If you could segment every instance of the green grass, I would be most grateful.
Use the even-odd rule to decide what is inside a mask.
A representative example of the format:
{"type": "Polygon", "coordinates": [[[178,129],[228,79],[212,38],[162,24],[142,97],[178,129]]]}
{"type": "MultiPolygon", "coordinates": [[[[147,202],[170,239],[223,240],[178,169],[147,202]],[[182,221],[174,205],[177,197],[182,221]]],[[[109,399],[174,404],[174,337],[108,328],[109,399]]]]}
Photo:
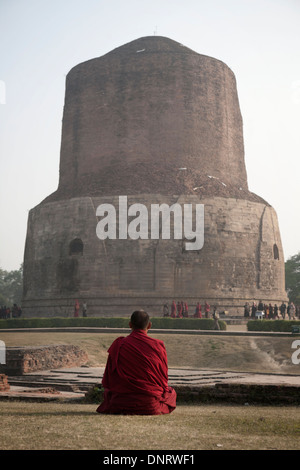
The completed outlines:
{"type": "Polygon", "coordinates": [[[287,450],[300,449],[300,407],[229,406],[217,405],[194,406],[179,405],[172,414],[159,416],[118,416],[100,415],[95,411],[96,405],[90,405],[63,403],[46,403],[0,402],[1,437],[0,449],[5,450],[147,450],[264,450],[270,449],[287,450]]]}

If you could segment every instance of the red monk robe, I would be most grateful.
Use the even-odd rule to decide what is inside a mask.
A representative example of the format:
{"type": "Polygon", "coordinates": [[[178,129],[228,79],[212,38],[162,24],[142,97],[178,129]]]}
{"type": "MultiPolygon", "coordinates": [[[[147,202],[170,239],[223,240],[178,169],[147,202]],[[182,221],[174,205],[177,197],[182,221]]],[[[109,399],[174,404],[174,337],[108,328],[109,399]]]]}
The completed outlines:
{"type": "Polygon", "coordinates": [[[168,371],[166,350],[163,342],[152,338],[147,335],[147,331],[140,329],[134,329],[130,335],[126,337],[120,337],[115,340],[108,351],[109,355],[104,374],[102,384],[105,390],[103,403],[97,408],[97,412],[107,414],[126,414],[149,415],[167,414],[172,412],[176,407],[176,394],[175,390],[168,386],[168,371]]]}

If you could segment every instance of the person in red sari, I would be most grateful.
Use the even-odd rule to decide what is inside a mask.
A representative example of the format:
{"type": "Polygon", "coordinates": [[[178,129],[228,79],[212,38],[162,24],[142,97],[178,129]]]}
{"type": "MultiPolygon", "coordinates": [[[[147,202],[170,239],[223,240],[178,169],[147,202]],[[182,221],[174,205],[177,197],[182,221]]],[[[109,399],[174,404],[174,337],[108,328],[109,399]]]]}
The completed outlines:
{"type": "Polygon", "coordinates": [[[132,313],[129,325],[133,332],[126,337],[119,337],[113,342],[108,351],[109,354],[102,381],[104,389],[104,399],[96,411],[105,414],[151,415],[170,414],[176,407],[176,393],[174,389],[168,386],[168,373],[167,354],[163,341],[149,337],[148,333],[151,323],[148,315],[143,309],[132,313]]]}
{"type": "Polygon", "coordinates": [[[185,317],[189,317],[188,306],[188,305],[185,301],[184,306],[184,311],[183,316],[185,317]]]}
{"type": "Polygon", "coordinates": [[[201,309],[202,308],[200,303],[198,301],[195,312],[194,317],[198,318],[202,318],[202,314],[201,309]]]}
{"type": "Polygon", "coordinates": [[[178,318],[182,318],[183,316],[183,303],[178,301],[177,306],[177,316],[178,318]]]}
{"type": "Polygon", "coordinates": [[[174,318],[176,317],[176,305],[174,299],[171,306],[171,317],[174,318]]]}
{"type": "Polygon", "coordinates": [[[209,318],[210,314],[210,306],[206,301],[205,303],[205,318],[209,318]]]}

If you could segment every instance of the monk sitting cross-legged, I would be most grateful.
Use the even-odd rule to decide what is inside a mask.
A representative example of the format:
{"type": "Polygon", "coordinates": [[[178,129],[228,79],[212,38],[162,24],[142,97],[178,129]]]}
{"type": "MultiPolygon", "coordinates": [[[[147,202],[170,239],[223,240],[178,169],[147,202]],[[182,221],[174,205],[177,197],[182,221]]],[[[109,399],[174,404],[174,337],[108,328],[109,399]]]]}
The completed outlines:
{"type": "Polygon", "coordinates": [[[103,377],[102,384],[104,388],[104,400],[97,409],[97,413],[110,414],[156,415],[171,413],[176,407],[176,393],[174,389],[168,386],[168,371],[166,350],[163,342],[148,336],[148,331],[151,326],[148,314],[142,310],[133,312],[129,325],[132,330],[131,334],[126,337],[119,337],[113,342],[108,351],[109,355],[103,377]]]}

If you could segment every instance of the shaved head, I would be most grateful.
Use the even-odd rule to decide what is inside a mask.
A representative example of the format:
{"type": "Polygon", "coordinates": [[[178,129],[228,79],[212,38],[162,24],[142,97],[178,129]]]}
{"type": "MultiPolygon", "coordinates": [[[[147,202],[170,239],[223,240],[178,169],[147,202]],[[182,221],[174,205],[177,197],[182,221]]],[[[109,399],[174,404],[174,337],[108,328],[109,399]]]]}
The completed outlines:
{"type": "Polygon", "coordinates": [[[137,310],[132,313],[130,322],[133,329],[141,329],[145,330],[147,329],[150,322],[150,319],[148,313],[143,310],[137,310]]]}

